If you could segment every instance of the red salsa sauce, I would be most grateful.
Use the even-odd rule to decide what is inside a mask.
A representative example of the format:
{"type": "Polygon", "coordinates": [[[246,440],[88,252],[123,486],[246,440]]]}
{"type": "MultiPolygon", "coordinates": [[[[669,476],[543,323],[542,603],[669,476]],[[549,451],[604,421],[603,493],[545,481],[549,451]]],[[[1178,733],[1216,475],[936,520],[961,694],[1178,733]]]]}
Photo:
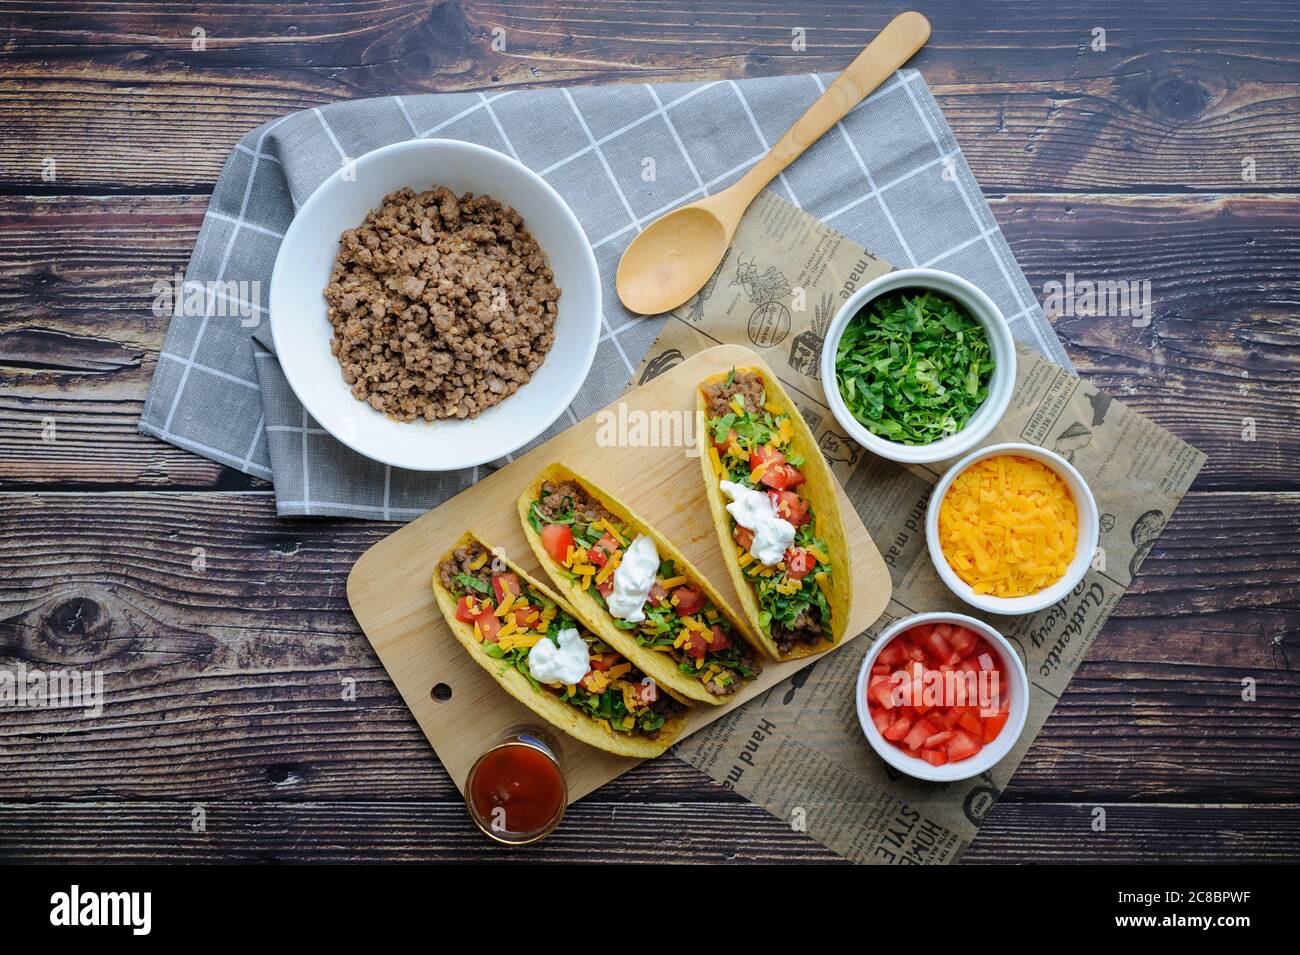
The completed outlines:
{"type": "Polygon", "coordinates": [[[549,755],[526,743],[509,743],[492,750],[483,756],[472,771],[467,787],[471,811],[480,825],[493,836],[509,842],[523,841],[546,832],[563,812],[567,798],[567,790],[558,765],[549,755]]]}

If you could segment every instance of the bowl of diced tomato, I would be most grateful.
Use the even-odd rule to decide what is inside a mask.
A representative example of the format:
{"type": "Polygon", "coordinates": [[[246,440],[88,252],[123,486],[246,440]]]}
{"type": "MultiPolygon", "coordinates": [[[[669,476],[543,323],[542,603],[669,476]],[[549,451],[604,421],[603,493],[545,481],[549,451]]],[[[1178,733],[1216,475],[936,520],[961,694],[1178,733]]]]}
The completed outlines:
{"type": "Polygon", "coordinates": [[[1000,761],[1016,743],[1023,729],[1028,710],[1028,680],[1024,665],[1012,645],[990,625],[966,615],[936,611],[900,619],[882,632],[863,661],[856,687],[856,706],[863,732],[878,755],[895,768],[914,777],[931,781],[956,781],[979,775],[1000,761]]]}

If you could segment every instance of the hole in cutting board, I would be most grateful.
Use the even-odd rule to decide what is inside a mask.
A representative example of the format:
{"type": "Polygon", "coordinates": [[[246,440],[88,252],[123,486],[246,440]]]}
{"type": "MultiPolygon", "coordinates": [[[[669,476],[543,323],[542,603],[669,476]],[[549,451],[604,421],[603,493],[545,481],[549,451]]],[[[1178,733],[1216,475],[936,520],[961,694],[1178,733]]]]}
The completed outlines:
{"type": "Polygon", "coordinates": [[[431,689],[431,697],[438,702],[445,702],[451,699],[452,695],[452,690],[446,683],[438,683],[431,689]]]}

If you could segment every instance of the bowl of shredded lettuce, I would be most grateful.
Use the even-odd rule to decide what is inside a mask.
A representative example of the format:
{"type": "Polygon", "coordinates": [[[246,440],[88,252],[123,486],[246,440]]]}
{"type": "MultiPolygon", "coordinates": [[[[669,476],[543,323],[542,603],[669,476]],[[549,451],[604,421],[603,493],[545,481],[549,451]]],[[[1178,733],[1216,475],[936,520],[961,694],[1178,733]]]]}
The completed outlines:
{"type": "Polygon", "coordinates": [[[1006,320],[990,297],[965,279],[940,270],[917,268],[894,271],[868,283],[846,300],[829,327],[822,350],[820,372],[829,408],[850,437],[879,456],[906,463],[934,463],[967,453],[991,432],[1008,407],[1016,376],[1015,349],[1006,320]]]}

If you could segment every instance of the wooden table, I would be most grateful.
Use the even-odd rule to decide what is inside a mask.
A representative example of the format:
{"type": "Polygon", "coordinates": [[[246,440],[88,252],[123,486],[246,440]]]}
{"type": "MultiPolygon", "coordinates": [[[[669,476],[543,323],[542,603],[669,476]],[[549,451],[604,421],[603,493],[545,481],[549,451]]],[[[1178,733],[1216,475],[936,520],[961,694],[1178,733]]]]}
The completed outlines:
{"type": "MultiPolygon", "coordinates": [[[[4,3],[0,23],[0,665],[103,669],[111,707],[96,721],[69,710],[0,708],[0,857],[11,860],[301,860],[501,858],[463,819],[463,805],[353,621],[342,588],[350,563],[392,526],[339,520],[278,520],[268,485],[137,433],[136,423],[167,324],[151,312],[152,283],[184,267],[226,152],[246,130],[287,112],[334,100],[389,94],[616,81],[689,80],[840,69],[901,6],[856,0],[681,0],[480,0],[206,4],[4,3]],[[807,52],[791,51],[793,29],[806,29],[807,52]]],[[[1300,860],[1300,323],[1300,25],[1286,3],[1193,1],[1100,4],[926,0],[935,35],[915,63],[932,86],[1033,288],[1075,276],[1152,281],[1155,321],[1138,329],[1125,317],[1060,316],[1054,324],[1082,375],[1210,454],[1209,461],[967,855],[967,861],[1300,860]],[[1095,806],[1107,809],[1106,832],[1092,831],[1095,806]],[[1246,678],[1257,682],[1257,700],[1241,700],[1246,678]]],[[[580,802],[556,837],[524,856],[552,859],[827,860],[831,853],[677,761],[662,758],[580,802]]]]}

